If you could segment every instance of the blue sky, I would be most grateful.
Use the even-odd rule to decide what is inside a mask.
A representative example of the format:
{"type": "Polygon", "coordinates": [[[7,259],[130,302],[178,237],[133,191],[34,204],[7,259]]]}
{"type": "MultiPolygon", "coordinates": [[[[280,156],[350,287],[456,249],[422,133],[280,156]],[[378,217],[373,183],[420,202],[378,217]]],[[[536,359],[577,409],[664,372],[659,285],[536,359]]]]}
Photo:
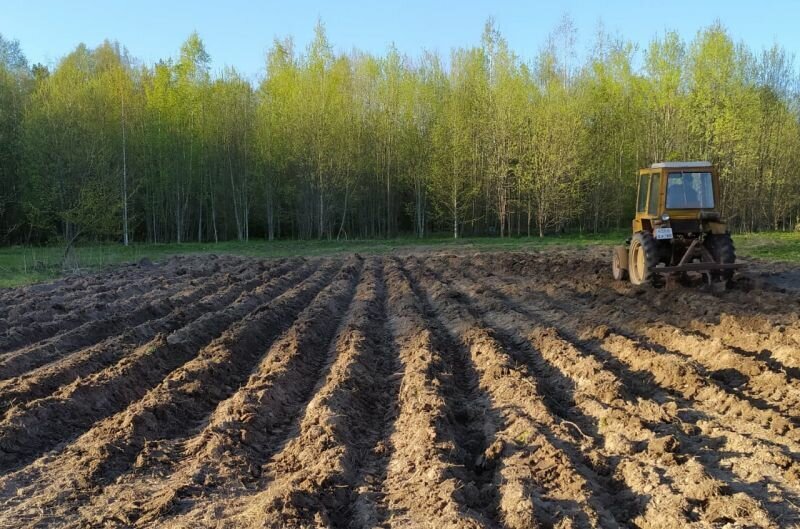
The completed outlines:
{"type": "Polygon", "coordinates": [[[179,46],[191,31],[197,30],[205,43],[216,70],[227,64],[235,67],[248,77],[256,78],[264,72],[264,55],[275,37],[293,36],[298,46],[304,47],[311,37],[316,20],[321,19],[335,48],[341,52],[356,48],[381,54],[391,42],[402,52],[415,56],[422,48],[448,55],[450,48],[478,43],[485,20],[491,15],[513,50],[525,58],[533,58],[564,13],[569,13],[578,29],[578,54],[589,48],[600,21],[607,31],[643,45],[669,28],[680,31],[688,41],[700,29],[719,19],[735,37],[757,50],[777,42],[793,53],[800,50],[800,1],[691,0],[629,1],[481,1],[355,1],[261,0],[190,1],[54,0],[0,0],[0,35],[18,40],[30,62],[54,63],[81,42],[93,47],[106,38],[119,41],[136,57],[147,63],[176,55],[179,46]]]}

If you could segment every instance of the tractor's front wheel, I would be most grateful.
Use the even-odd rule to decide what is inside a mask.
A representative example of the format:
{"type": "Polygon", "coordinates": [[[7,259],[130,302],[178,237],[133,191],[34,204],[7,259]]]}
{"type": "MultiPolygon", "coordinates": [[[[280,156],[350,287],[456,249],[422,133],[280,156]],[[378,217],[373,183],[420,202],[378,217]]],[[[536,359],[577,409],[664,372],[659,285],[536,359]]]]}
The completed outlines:
{"type": "Polygon", "coordinates": [[[658,250],[653,236],[648,232],[638,232],[632,237],[629,252],[629,265],[628,270],[631,283],[635,285],[641,285],[652,281],[653,277],[653,271],[658,263],[658,250]]]}
{"type": "Polygon", "coordinates": [[[612,275],[615,280],[623,280],[628,278],[628,249],[624,246],[619,246],[614,248],[612,259],[612,275]]]}
{"type": "MultiPolygon", "coordinates": [[[[736,258],[734,245],[729,233],[723,234],[712,234],[706,236],[704,243],[709,252],[717,263],[726,264],[735,263],[736,258]]],[[[711,273],[712,280],[716,280],[721,279],[727,281],[733,278],[734,270],[722,270],[711,273]]]]}

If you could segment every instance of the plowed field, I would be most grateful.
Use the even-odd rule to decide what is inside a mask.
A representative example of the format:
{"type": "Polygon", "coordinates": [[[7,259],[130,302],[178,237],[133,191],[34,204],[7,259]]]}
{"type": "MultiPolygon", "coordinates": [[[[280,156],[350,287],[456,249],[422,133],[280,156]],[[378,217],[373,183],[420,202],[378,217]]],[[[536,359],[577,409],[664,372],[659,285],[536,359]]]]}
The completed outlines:
{"type": "Polygon", "coordinates": [[[0,293],[0,527],[289,527],[584,528],[800,527],[800,302],[796,293],[743,280],[733,290],[715,294],[692,288],[639,288],[611,281],[606,250],[538,253],[434,254],[268,260],[212,256],[175,258],[160,264],[145,263],[0,293]]]}

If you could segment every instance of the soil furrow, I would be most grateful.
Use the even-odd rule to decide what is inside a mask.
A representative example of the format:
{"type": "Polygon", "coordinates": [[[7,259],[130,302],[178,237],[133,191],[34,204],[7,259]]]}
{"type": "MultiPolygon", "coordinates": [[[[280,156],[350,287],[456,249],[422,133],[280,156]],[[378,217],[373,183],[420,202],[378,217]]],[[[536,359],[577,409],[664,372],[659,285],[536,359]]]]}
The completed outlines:
{"type": "Polygon", "coordinates": [[[80,305],[70,310],[57,301],[43,308],[22,313],[18,321],[10,322],[0,341],[0,359],[17,351],[70,331],[89,322],[100,322],[109,314],[116,315],[120,312],[145,307],[150,302],[178,291],[193,281],[189,277],[181,281],[172,282],[162,279],[146,281],[140,284],[133,282],[132,286],[124,287],[124,296],[118,297],[115,291],[83,297],[77,295],[80,305]]]}
{"type": "Polygon", "coordinates": [[[121,294],[140,293],[167,283],[175,277],[174,270],[165,265],[158,275],[147,275],[134,268],[119,272],[111,276],[93,276],[77,279],[69,289],[55,289],[49,292],[33,292],[5,301],[9,309],[0,322],[0,328],[4,334],[8,328],[39,321],[46,322],[63,317],[81,308],[83,300],[90,298],[101,300],[116,298],[121,294]]]}
{"type": "Polygon", "coordinates": [[[649,385],[649,391],[634,391],[635,400],[622,400],[620,406],[613,406],[611,399],[623,397],[619,392],[609,394],[613,389],[639,387],[630,383],[636,377],[641,384],[642,373],[623,369],[605,370],[600,366],[608,366],[610,362],[597,363],[597,349],[561,337],[556,328],[536,330],[530,337],[533,344],[544,354],[546,359],[580,383],[582,377],[594,372],[612,374],[614,384],[596,389],[584,382],[586,393],[578,397],[583,410],[596,417],[601,430],[606,436],[605,450],[610,460],[618,459],[615,470],[618,478],[639,494],[658,497],[658,502],[647,502],[640,517],[634,521],[637,526],[656,528],[665,527],[705,526],[719,523],[728,507],[735,508],[738,520],[760,527],[776,527],[760,499],[762,490],[750,486],[745,478],[738,480],[723,469],[723,463],[719,458],[703,452],[719,443],[712,435],[707,435],[689,426],[696,420],[715,420],[698,413],[685,424],[679,411],[692,403],[676,398],[649,385]],[[704,454],[701,460],[686,458],[685,453],[704,454]],[[715,477],[725,474],[727,485],[715,477]],[[596,357],[586,356],[584,351],[594,353],[596,357]],[[625,373],[621,379],[616,378],[616,373],[625,373]],[[608,407],[594,405],[589,399],[608,407]]]}
{"type": "Polygon", "coordinates": [[[107,299],[120,298],[147,286],[207,276],[221,269],[231,271],[246,264],[248,260],[235,256],[221,256],[209,255],[201,261],[194,257],[177,256],[169,258],[157,265],[145,260],[138,264],[121,265],[111,268],[107,271],[86,275],[76,275],[49,283],[32,285],[9,291],[16,294],[7,296],[5,301],[11,308],[4,321],[24,323],[30,320],[31,313],[38,313],[45,309],[51,309],[54,303],[61,306],[50,314],[60,317],[82,306],[85,299],[107,299]]]}
{"type": "Polygon", "coordinates": [[[419,283],[413,279],[402,263],[398,263],[401,272],[409,283],[418,301],[434,340],[442,356],[441,393],[445,400],[451,421],[447,428],[442,428],[442,433],[450,438],[454,448],[449,455],[451,464],[460,469],[460,479],[465,483],[467,506],[482,514],[490,524],[497,525],[500,521],[500,498],[493,486],[497,440],[497,431],[506,427],[505,420],[500,411],[492,406],[490,394],[481,385],[480,374],[473,362],[469,347],[455,339],[438,317],[437,312],[419,283]]]}
{"type": "Polygon", "coordinates": [[[785,372],[773,370],[767,362],[739,353],[730,347],[723,345],[720,340],[710,339],[695,332],[688,332],[671,325],[659,323],[638,324],[640,334],[652,342],[670,350],[674,353],[680,351],[706,368],[700,373],[723,384],[727,389],[761,409],[773,409],[782,414],[791,418],[796,425],[800,421],[800,383],[787,376],[785,372]]]}
{"type": "MultiPolygon", "coordinates": [[[[373,333],[381,308],[380,259],[369,260],[353,297],[353,284],[334,283],[273,347],[259,370],[237,394],[220,406],[203,432],[187,443],[187,449],[196,453],[190,466],[194,477],[176,495],[174,489],[165,495],[173,503],[188,492],[197,495],[197,472],[229,483],[231,479],[254,482],[247,489],[264,488],[262,492],[249,494],[234,504],[233,512],[241,514],[223,523],[232,527],[257,526],[290,527],[315,526],[343,526],[341,517],[351,500],[360,456],[370,448],[370,440],[377,442],[370,414],[378,411],[385,387],[371,378],[380,374],[385,358],[378,354],[380,343],[380,327],[373,333]],[[344,308],[341,303],[352,298],[349,309],[339,321],[344,308]],[[220,469],[219,460],[227,462],[220,469]]],[[[175,522],[182,526],[192,526],[208,515],[205,511],[213,501],[203,503],[175,522]]],[[[221,486],[225,498],[230,493],[230,485],[221,486]]]]}
{"type": "MultiPolygon", "coordinates": [[[[482,268],[488,266],[495,272],[502,272],[507,276],[543,284],[567,286],[589,296],[622,295],[627,298],[637,299],[644,295],[652,306],[674,307],[681,306],[684,313],[691,313],[693,317],[710,318],[718,317],[722,313],[737,314],[744,326],[755,324],[753,331],[759,327],[758,320],[768,316],[773,323],[779,320],[797,323],[800,310],[800,299],[792,295],[769,289],[754,290],[746,286],[727,291],[721,296],[707,292],[703,288],[689,287],[659,288],[636,287],[627,282],[613,281],[610,272],[610,250],[598,252],[587,249],[579,252],[569,251],[556,251],[533,254],[521,253],[491,253],[477,255],[474,262],[482,268]]],[[[670,314],[666,311],[660,314],[670,314]]]]}
{"type": "Polygon", "coordinates": [[[103,272],[86,276],[76,275],[49,283],[38,284],[6,291],[4,295],[0,294],[0,303],[8,306],[10,310],[0,322],[0,332],[4,332],[9,327],[25,321],[28,314],[41,312],[42,308],[52,308],[53,303],[60,306],[54,314],[63,316],[82,305],[82,300],[91,297],[115,297],[126,293],[126,288],[141,288],[136,281],[155,285],[162,282],[164,278],[174,278],[176,270],[175,264],[184,258],[173,258],[158,267],[159,274],[152,274],[153,266],[128,265],[119,267],[110,272],[103,272]]]}
{"type": "MultiPolygon", "coordinates": [[[[58,334],[51,338],[9,353],[0,359],[0,380],[18,376],[77,350],[99,343],[110,336],[118,336],[127,330],[150,321],[162,318],[177,308],[193,303],[203,296],[216,290],[232,279],[227,272],[220,272],[192,286],[179,291],[174,294],[151,300],[128,313],[119,313],[106,318],[85,323],[71,330],[58,334]]],[[[256,272],[251,270],[248,275],[252,276],[256,272]]]]}
{"type": "Polygon", "coordinates": [[[635,337],[642,345],[657,351],[681,356],[688,360],[696,361],[694,367],[702,377],[707,378],[720,387],[756,409],[774,412],[796,424],[800,422],[797,407],[800,402],[800,385],[781,368],[773,368],[769,363],[739,352],[717,339],[711,339],[696,331],[686,331],[669,322],[676,318],[660,309],[663,303],[643,304],[636,299],[615,295],[611,301],[604,296],[587,296],[566,284],[544,285],[534,282],[529,282],[528,290],[542,294],[557,303],[567,313],[577,308],[591,317],[598,314],[597,308],[612,304],[616,310],[612,313],[604,312],[602,318],[593,320],[611,325],[626,335],[635,337]]]}
{"type": "MultiPolygon", "coordinates": [[[[569,330],[571,340],[602,359],[606,367],[613,367],[618,374],[627,373],[622,379],[628,388],[636,390],[640,395],[658,395],[662,388],[677,399],[679,409],[697,409],[681,420],[701,426],[688,429],[702,435],[708,440],[724,434],[731,453],[710,452],[701,460],[708,474],[723,478],[743,502],[747,496],[760,498],[764,508],[777,518],[787,514],[786,505],[776,504],[768,486],[749,484],[756,476],[783,475],[790,492],[797,486],[800,469],[794,461],[797,443],[786,440],[786,434],[790,432],[787,420],[772,413],[763,414],[748,402],[725,392],[701,376],[695,366],[672,354],[654,351],[633,339],[613,331],[607,325],[597,322],[594,317],[576,304],[570,304],[571,312],[540,292],[524,298],[533,312],[522,309],[527,317],[545,317],[548,323],[569,330]],[[762,467],[741,468],[739,460],[750,461],[750,457],[757,459],[762,467]],[[749,439],[754,434],[763,441],[760,446],[749,439]],[[753,427],[753,420],[766,420],[762,425],[753,427]],[[720,455],[730,455],[727,460],[720,459],[720,455]],[[741,453],[745,457],[737,459],[737,453],[741,453]]],[[[483,282],[495,292],[504,292],[509,287],[485,276],[483,282]]],[[[758,520],[762,510],[757,501],[750,501],[753,518],[758,520]]],[[[720,444],[714,440],[704,443],[698,442],[701,451],[720,444]]],[[[510,299],[505,298],[505,305],[515,305],[510,299]]]]}
{"type": "MultiPolygon", "coordinates": [[[[640,394],[630,395],[625,381],[619,379],[592,355],[581,350],[580,346],[562,338],[556,329],[542,326],[541,318],[548,311],[538,310],[532,314],[516,305],[494,289],[490,290],[472,281],[467,281],[463,293],[495,327],[511,335],[524,336],[536,349],[528,352],[531,358],[541,355],[545,361],[567,375],[574,383],[572,409],[579,409],[584,417],[592,417],[590,424],[580,418],[573,419],[586,432],[597,431],[602,437],[597,460],[592,463],[601,473],[605,465],[617,483],[626,487],[614,495],[618,509],[611,508],[626,523],[649,528],[694,526],[695,524],[716,523],[725,509],[735,506],[742,521],[747,519],[759,527],[774,526],[761,504],[742,490],[730,491],[695,460],[686,458],[685,451],[701,450],[709,440],[688,435],[679,427],[678,406],[684,404],[651,389],[648,393],[659,400],[653,400],[640,394]],[[654,496],[658,497],[658,503],[648,500],[654,496]]],[[[539,366],[533,366],[535,372],[547,371],[539,366]]],[[[555,394],[564,392],[553,387],[555,394]]],[[[561,403],[562,410],[570,403],[561,403]]]]}
{"type": "MultiPolygon", "coordinates": [[[[75,352],[17,378],[0,382],[0,411],[4,411],[9,407],[47,396],[60,387],[80,378],[93,374],[133,354],[137,348],[151,341],[160,333],[169,334],[208,314],[218,312],[238,298],[242,293],[250,291],[298,266],[296,261],[287,261],[259,274],[256,267],[240,277],[229,277],[227,286],[194,302],[184,298],[173,304],[176,308],[164,317],[138,325],[119,336],[108,339],[97,345],[75,352]]],[[[211,284],[207,288],[213,291],[217,285],[211,284]]]]}
{"type": "Polygon", "coordinates": [[[567,360],[557,353],[554,357],[533,347],[531,337],[554,332],[543,327],[538,319],[522,314],[494,290],[490,291],[447,266],[433,267],[429,265],[424,268],[439,281],[447,284],[455,290],[451,297],[463,304],[473,317],[481,320],[495,338],[517,363],[515,367],[530,379],[535,381],[540,390],[542,401],[552,417],[545,416],[548,428],[553,432],[552,442],[571,457],[572,463],[597,492],[600,498],[621,524],[627,525],[641,510],[645,496],[624,489],[625,485],[613,477],[614,461],[601,452],[607,441],[601,427],[603,418],[593,414],[598,408],[605,413],[621,406],[631,398],[613,375],[601,369],[593,358],[570,356],[567,360]],[[589,412],[583,409],[584,399],[589,399],[589,412]],[[564,365],[571,367],[569,374],[565,375],[564,365]]]}
{"type": "Polygon", "coordinates": [[[767,290],[734,289],[721,295],[713,295],[696,288],[636,288],[627,283],[611,281],[606,261],[598,261],[587,256],[560,259],[553,255],[535,256],[524,254],[479,255],[475,261],[483,269],[506,270],[515,279],[572,291],[585,302],[600,306],[605,305],[626,313],[629,318],[641,317],[645,312],[651,320],[670,324],[679,328],[690,327],[720,339],[725,346],[754,353],[768,353],[776,363],[774,371],[781,372],[789,368],[800,368],[800,357],[795,353],[800,345],[800,301],[797,297],[767,290]]]}
{"type": "Polygon", "coordinates": [[[345,359],[354,351],[360,352],[351,367],[345,366],[355,389],[349,392],[347,383],[329,399],[332,420],[339,415],[350,417],[355,425],[343,424],[338,429],[346,442],[347,449],[338,478],[334,478],[328,489],[332,496],[342,489],[336,486],[340,478],[352,492],[344,509],[329,508],[334,527],[367,529],[386,525],[388,517],[384,487],[390,461],[390,440],[396,430],[396,423],[402,372],[397,352],[390,345],[389,316],[385,261],[381,258],[376,274],[375,300],[378,306],[366,306],[363,322],[357,317],[353,334],[345,337],[345,359]]]}
{"type": "Polygon", "coordinates": [[[149,527],[237,529],[241,527],[333,528],[597,528],[683,529],[800,527],[800,298],[769,286],[771,265],[755,262],[752,278],[737,274],[733,290],[714,293],[684,286],[658,289],[611,279],[608,247],[553,248],[533,253],[403,252],[405,256],[266,260],[202,255],[172,258],[157,266],[147,261],[0,293],[0,376],[19,375],[0,381],[0,526],[26,528],[149,527]]]}
{"type": "MultiPolygon", "coordinates": [[[[665,302],[643,303],[635,298],[620,296],[607,297],[601,294],[593,294],[588,298],[569,285],[563,283],[557,291],[560,297],[580,298],[590,309],[612,303],[619,313],[610,314],[607,321],[631,334],[635,334],[652,346],[684,355],[696,361],[706,370],[701,373],[721,383],[729,390],[762,409],[771,408],[797,421],[800,402],[800,382],[791,377],[784,367],[740,352],[736,344],[738,340],[712,338],[700,332],[680,328],[686,324],[685,314],[664,311],[665,302]]],[[[733,318],[723,315],[719,317],[720,325],[708,324],[713,330],[732,322],[733,318]]],[[[672,296],[668,294],[669,306],[674,306],[672,296]]]]}
{"type": "Polygon", "coordinates": [[[66,386],[49,397],[14,406],[8,410],[0,426],[0,470],[5,472],[28,463],[38,455],[74,437],[97,421],[122,409],[129,403],[139,399],[168,373],[191,359],[199,350],[232,325],[240,325],[239,320],[288,288],[305,273],[302,269],[296,275],[278,278],[241,297],[238,302],[217,313],[207,314],[183,328],[168,335],[160,335],[114,365],[96,374],[66,386]]]}
{"type": "MultiPolygon", "coordinates": [[[[174,438],[166,442],[149,443],[137,461],[137,467],[156,469],[164,454],[171,454],[173,459],[180,460],[180,469],[173,469],[169,481],[153,486],[153,495],[125,513],[119,512],[120,501],[106,494],[96,500],[117,517],[142,525],[187,511],[202,497],[219,489],[227,493],[233,488],[247,484],[248,491],[269,478],[260,479],[271,472],[263,466],[288,440],[297,436],[297,421],[318,387],[325,379],[336,354],[333,344],[341,321],[347,318],[363,264],[355,258],[344,267],[332,282],[325,287],[297,317],[288,329],[269,348],[245,384],[217,406],[202,429],[194,435],[174,438]],[[155,454],[156,460],[150,460],[150,454],[155,454]]],[[[266,499],[258,496],[248,501],[249,509],[261,518],[270,514],[261,510],[266,499]]],[[[113,487],[125,491],[124,478],[113,487]]],[[[133,473],[124,477],[137,479],[133,473]]]]}
{"type": "MultiPolygon", "coordinates": [[[[515,280],[486,276],[482,279],[496,286],[502,291],[509,290],[509,284],[514,283],[524,289],[531,304],[535,306],[534,311],[541,314],[554,311],[563,315],[557,320],[564,324],[570,323],[577,337],[603,327],[608,338],[624,342],[626,347],[640,349],[647,358],[652,357],[665,366],[659,371],[667,370],[692,377],[693,384],[674,382],[677,387],[674,391],[686,393],[687,397],[707,405],[713,413],[727,414],[738,422],[745,420],[744,426],[750,427],[750,432],[766,440],[779,436],[789,450],[796,451],[800,440],[800,430],[794,429],[789,419],[773,409],[760,409],[750,400],[732,392],[715,380],[704,377],[696,364],[686,361],[684,353],[676,354],[652,344],[636,332],[641,329],[624,322],[624,315],[617,316],[609,311],[600,312],[584,299],[572,299],[569,290],[540,284],[533,281],[515,280]],[[761,427],[762,431],[758,432],[751,427],[761,427]]],[[[515,296],[520,297],[521,293],[516,291],[515,296]]]]}
{"type": "Polygon", "coordinates": [[[9,322],[9,327],[0,341],[0,354],[4,355],[10,353],[14,350],[71,330],[88,322],[105,320],[109,313],[114,318],[147,306],[150,301],[175,293],[188,285],[200,283],[209,275],[219,271],[220,265],[215,262],[191,269],[180,267],[176,278],[166,278],[152,273],[138,281],[134,280],[122,281],[120,287],[104,292],[91,294],[85,293],[75,293],[77,302],[75,308],[69,308],[57,300],[49,300],[43,303],[44,307],[37,310],[27,310],[22,307],[11,306],[10,312],[14,314],[19,313],[19,321],[9,322]]]}
{"type": "MultiPolygon", "coordinates": [[[[57,297],[63,300],[67,295],[100,293],[114,289],[139,276],[146,276],[154,264],[144,261],[138,264],[134,263],[105,268],[105,269],[89,275],[81,273],[71,274],[48,283],[37,283],[14,289],[6,289],[0,290],[0,301],[22,301],[28,303],[36,303],[57,297]]],[[[177,256],[167,259],[161,266],[186,261],[186,257],[177,256]]],[[[165,267],[162,275],[174,275],[172,270],[165,267]]]]}
{"type": "MultiPolygon", "coordinates": [[[[148,455],[147,445],[153,441],[166,440],[184,435],[186,431],[197,426],[219,402],[229,397],[250,373],[254,362],[265,353],[265,344],[277,337],[330,280],[338,267],[335,262],[326,262],[306,280],[268,302],[255,307],[218,338],[198,352],[195,346],[192,359],[173,371],[158,385],[123,411],[96,423],[91,429],[53,457],[44,457],[24,469],[0,479],[0,499],[21,488],[29,487],[31,492],[24,498],[14,498],[14,509],[6,515],[0,512],[0,521],[33,512],[41,512],[56,496],[69,505],[69,513],[62,513],[62,517],[75,517],[79,506],[91,498],[93,490],[112,482],[131,468],[140,454],[148,455]],[[72,472],[46,484],[39,481],[51,464],[73,468],[72,472]]],[[[188,344],[192,338],[190,333],[184,332],[172,340],[176,344],[188,344]]]]}
{"type": "Polygon", "coordinates": [[[597,483],[588,484],[565,452],[565,443],[557,441],[553,431],[559,426],[545,403],[537,383],[514,360],[513,356],[500,342],[497,336],[466,306],[463,294],[429,271],[421,271],[418,264],[413,270],[413,283],[421,286],[438,317],[468,351],[479,377],[479,386],[490,398],[494,407],[502,412],[504,425],[496,432],[494,441],[484,454],[485,465],[496,468],[494,482],[500,494],[499,504],[505,526],[515,528],[525,528],[538,524],[553,526],[560,524],[572,527],[617,527],[618,523],[609,511],[610,498],[599,499],[592,491],[600,488],[597,483]]]}
{"type": "MultiPolygon", "coordinates": [[[[393,366],[382,350],[384,326],[383,306],[382,260],[374,258],[368,262],[351,306],[334,339],[330,340],[328,355],[333,361],[316,391],[307,393],[304,413],[285,444],[271,441],[262,444],[266,446],[284,446],[263,468],[266,489],[252,499],[236,525],[244,525],[247,519],[259,519],[258,525],[289,527],[311,526],[348,527],[354,515],[353,508],[357,495],[357,487],[361,465],[368,464],[369,453],[379,441],[384,429],[376,426],[386,414],[391,395],[386,382],[393,366]]],[[[273,386],[271,395],[280,395],[280,389],[273,386]]],[[[271,424],[267,431],[277,429],[271,424]]]]}
{"type": "Polygon", "coordinates": [[[723,313],[716,324],[693,320],[688,324],[692,329],[709,337],[719,339],[725,345],[734,349],[741,354],[747,354],[767,364],[771,370],[785,374],[795,381],[800,381],[800,357],[797,353],[800,348],[800,324],[775,323],[764,317],[744,317],[723,313]]]}
{"type": "MultiPolygon", "coordinates": [[[[484,516],[468,506],[470,500],[481,494],[473,482],[468,489],[464,463],[454,463],[454,457],[464,456],[464,448],[457,443],[453,411],[449,409],[442,385],[451,384],[452,372],[447,372],[442,353],[424,316],[425,312],[406,277],[394,262],[387,262],[384,273],[387,284],[387,315],[392,346],[397,352],[403,371],[398,397],[397,420],[390,440],[391,452],[383,488],[385,494],[382,502],[388,513],[387,526],[402,527],[476,528],[494,525],[484,516]]],[[[468,420],[466,406],[473,403],[461,403],[459,420],[468,420]]],[[[486,492],[491,498],[492,492],[487,488],[486,492]]]]}

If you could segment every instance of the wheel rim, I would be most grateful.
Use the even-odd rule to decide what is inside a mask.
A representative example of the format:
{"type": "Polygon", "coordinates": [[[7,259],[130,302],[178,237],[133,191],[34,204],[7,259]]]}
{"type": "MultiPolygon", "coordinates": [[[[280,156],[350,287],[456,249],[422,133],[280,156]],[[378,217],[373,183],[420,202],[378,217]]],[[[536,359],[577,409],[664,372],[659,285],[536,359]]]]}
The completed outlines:
{"type": "Polygon", "coordinates": [[[640,281],[644,278],[645,262],[645,253],[640,245],[637,253],[637,268],[639,273],[638,276],[640,281]]]}
{"type": "Polygon", "coordinates": [[[637,243],[634,243],[631,248],[632,254],[632,268],[629,272],[636,283],[641,283],[644,269],[644,253],[641,246],[637,243]]]}

